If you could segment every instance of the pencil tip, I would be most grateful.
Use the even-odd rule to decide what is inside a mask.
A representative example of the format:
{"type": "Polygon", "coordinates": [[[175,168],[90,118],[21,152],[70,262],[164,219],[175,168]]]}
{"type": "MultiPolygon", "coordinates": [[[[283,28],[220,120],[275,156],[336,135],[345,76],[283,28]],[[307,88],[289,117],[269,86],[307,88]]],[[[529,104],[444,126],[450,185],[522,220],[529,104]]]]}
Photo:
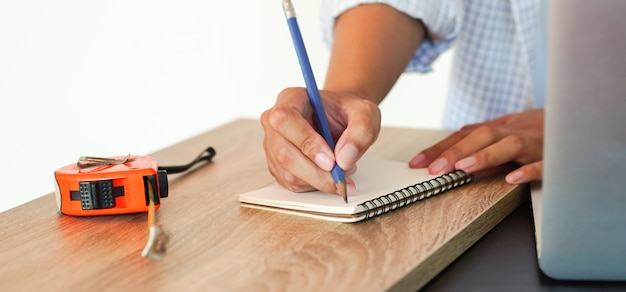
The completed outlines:
{"type": "Polygon", "coordinates": [[[348,203],[347,192],[347,187],[345,182],[341,182],[341,181],[336,184],[336,185],[340,192],[340,195],[341,193],[343,199],[346,204],[348,203]]]}

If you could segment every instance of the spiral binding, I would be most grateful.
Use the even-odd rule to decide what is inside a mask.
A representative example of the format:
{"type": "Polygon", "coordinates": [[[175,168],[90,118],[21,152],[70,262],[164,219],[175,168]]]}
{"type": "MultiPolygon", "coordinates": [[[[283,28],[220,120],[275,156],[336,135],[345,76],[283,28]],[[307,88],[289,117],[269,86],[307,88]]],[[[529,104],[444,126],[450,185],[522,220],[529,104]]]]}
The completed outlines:
{"type": "Polygon", "coordinates": [[[380,215],[415,202],[422,200],[468,183],[473,180],[473,175],[460,170],[454,171],[415,185],[410,186],[362,203],[361,206],[365,208],[365,219],[380,215]]]}

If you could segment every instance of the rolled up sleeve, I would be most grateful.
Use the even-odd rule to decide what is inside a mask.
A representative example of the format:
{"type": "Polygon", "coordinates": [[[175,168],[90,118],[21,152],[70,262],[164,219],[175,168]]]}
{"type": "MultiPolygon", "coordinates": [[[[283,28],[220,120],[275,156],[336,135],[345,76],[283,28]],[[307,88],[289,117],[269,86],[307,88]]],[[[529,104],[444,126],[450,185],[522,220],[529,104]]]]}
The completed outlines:
{"type": "Polygon", "coordinates": [[[412,59],[405,70],[424,73],[432,71],[432,64],[438,57],[442,53],[452,45],[455,39],[461,23],[462,10],[462,6],[459,0],[425,0],[421,1],[407,0],[322,0],[321,13],[320,12],[322,34],[324,42],[330,46],[333,41],[333,34],[335,19],[344,12],[358,5],[376,3],[388,5],[416,19],[420,19],[426,28],[427,32],[427,36],[416,51],[412,59]]]}

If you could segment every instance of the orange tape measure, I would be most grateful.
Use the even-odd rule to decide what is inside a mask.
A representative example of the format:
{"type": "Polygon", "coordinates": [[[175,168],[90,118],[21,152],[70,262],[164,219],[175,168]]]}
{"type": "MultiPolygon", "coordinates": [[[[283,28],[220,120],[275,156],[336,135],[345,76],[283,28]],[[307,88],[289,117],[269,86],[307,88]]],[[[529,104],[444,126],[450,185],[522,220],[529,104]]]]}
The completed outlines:
{"type": "Polygon", "coordinates": [[[54,172],[56,185],[56,201],[60,212],[67,215],[80,216],[88,216],[122,214],[143,212],[147,212],[150,201],[149,195],[150,187],[154,198],[154,208],[158,209],[160,205],[160,198],[168,197],[168,185],[167,174],[185,171],[200,161],[210,161],[215,154],[215,150],[210,146],[191,163],[182,166],[158,167],[155,159],[148,156],[132,156],[103,158],[82,156],[77,163],[67,165],[54,172]]]}
{"type": "MultiPolygon", "coordinates": [[[[124,163],[92,166],[88,168],[81,168],[78,163],[65,166],[55,171],[57,204],[60,212],[64,214],[76,216],[87,216],[121,214],[143,212],[147,212],[149,203],[148,192],[148,181],[150,181],[155,195],[155,208],[159,208],[160,204],[159,198],[164,198],[168,196],[167,172],[158,170],[156,159],[146,156],[127,156],[124,163]]],[[[117,160],[122,159],[117,157],[109,159],[117,160]]]]}

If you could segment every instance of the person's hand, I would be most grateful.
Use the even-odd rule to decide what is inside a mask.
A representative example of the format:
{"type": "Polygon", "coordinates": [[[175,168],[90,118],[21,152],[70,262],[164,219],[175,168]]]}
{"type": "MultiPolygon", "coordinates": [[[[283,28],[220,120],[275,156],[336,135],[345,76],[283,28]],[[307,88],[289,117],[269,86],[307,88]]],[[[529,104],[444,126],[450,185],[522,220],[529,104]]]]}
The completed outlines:
{"type": "Polygon", "coordinates": [[[415,168],[428,167],[430,174],[440,174],[458,169],[468,172],[474,172],[504,164],[513,161],[522,166],[511,172],[505,178],[508,183],[515,184],[523,183],[542,179],[544,126],[544,110],[537,109],[504,116],[500,118],[486,122],[469,125],[462,128],[436,144],[418,154],[410,160],[409,166],[415,168]]]}
{"type": "MultiPolygon", "coordinates": [[[[339,193],[330,172],[336,162],[349,175],[355,171],[356,162],[373,143],[376,139],[380,131],[381,114],[378,106],[374,103],[351,94],[324,91],[320,92],[332,134],[336,141],[334,153],[323,138],[316,130],[314,115],[305,88],[287,88],[279,94],[274,106],[261,115],[261,122],[265,133],[263,145],[265,152],[269,170],[279,184],[290,190],[297,192],[311,191],[315,189],[330,193],[339,193]]],[[[355,190],[354,182],[347,177],[347,184],[348,194],[354,194],[355,190]]]]}

